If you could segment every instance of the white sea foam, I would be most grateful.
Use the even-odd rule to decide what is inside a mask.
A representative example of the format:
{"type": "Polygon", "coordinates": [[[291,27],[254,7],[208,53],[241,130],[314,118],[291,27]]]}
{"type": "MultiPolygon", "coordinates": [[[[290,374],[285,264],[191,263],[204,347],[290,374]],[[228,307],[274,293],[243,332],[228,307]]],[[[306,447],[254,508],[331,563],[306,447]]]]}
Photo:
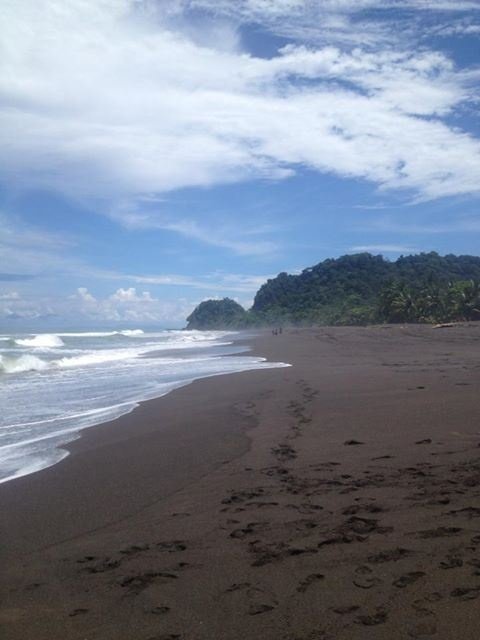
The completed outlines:
{"type": "Polygon", "coordinates": [[[15,340],[15,344],[26,347],[43,348],[52,348],[65,346],[62,340],[58,335],[48,334],[38,334],[31,338],[17,339],[15,340]]]}
{"type": "Polygon", "coordinates": [[[71,357],[67,357],[51,361],[50,367],[70,368],[75,367],[81,367],[105,363],[122,361],[136,358],[143,353],[141,349],[110,349],[93,352],[90,352],[83,355],[71,357]]]}
{"type": "Polygon", "coordinates": [[[137,328],[114,331],[54,332],[41,334],[0,336],[0,405],[0,483],[55,464],[67,454],[61,447],[77,438],[79,430],[113,419],[130,411],[141,401],[158,397],[195,379],[226,373],[281,365],[266,362],[262,359],[245,355],[245,347],[229,345],[232,332],[169,331],[143,332],[137,328]]]}
{"type": "Polygon", "coordinates": [[[107,337],[117,335],[118,331],[98,332],[92,331],[94,332],[64,332],[55,334],[61,337],[71,338],[82,337],[86,338],[107,337]]]}
{"type": "MultiPolygon", "coordinates": [[[[97,365],[133,360],[150,353],[184,348],[187,345],[158,345],[154,344],[148,347],[141,348],[106,349],[95,351],[91,350],[79,355],[57,359],[43,360],[37,356],[27,354],[19,356],[12,356],[0,355],[0,373],[9,374],[16,374],[25,372],[61,369],[72,369],[78,367],[89,367],[97,365]]],[[[172,364],[182,361],[181,359],[169,360],[162,359],[162,365],[172,364]]],[[[229,343],[219,343],[218,346],[224,346],[229,343]]],[[[190,359],[194,361],[199,359],[190,359]]]]}
{"type": "Polygon", "coordinates": [[[114,331],[108,331],[104,332],[100,331],[82,332],[67,332],[57,333],[56,335],[61,337],[72,338],[92,338],[109,337],[122,335],[126,337],[133,337],[145,335],[143,329],[124,329],[126,330],[114,331]]]}
{"type": "Polygon", "coordinates": [[[16,357],[0,355],[0,373],[12,374],[30,371],[40,371],[48,368],[49,364],[37,357],[32,355],[24,355],[16,357]]]}
{"type": "Polygon", "coordinates": [[[112,349],[111,350],[95,351],[89,352],[82,355],[51,360],[47,361],[33,355],[10,356],[0,355],[0,372],[8,374],[19,373],[31,371],[40,371],[48,369],[61,369],[90,366],[105,363],[110,363],[128,360],[136,358],[143,353],[141,349],[112,349]]]}

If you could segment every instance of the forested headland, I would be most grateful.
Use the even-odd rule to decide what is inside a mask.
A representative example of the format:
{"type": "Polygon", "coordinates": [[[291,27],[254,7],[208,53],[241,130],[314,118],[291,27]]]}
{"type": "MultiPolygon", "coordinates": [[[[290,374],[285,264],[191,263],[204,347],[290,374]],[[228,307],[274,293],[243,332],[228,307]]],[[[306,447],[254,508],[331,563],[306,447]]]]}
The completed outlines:
{"type": "Polygon", "coordinates": [[[346,255],[336,259],[328,259],[295,275],[281,273],[261,286],[250,309],[246,310],[232,299],[202,301],[187,319],[187,329],[232,329],[283,324],[300,325],[362,325],[376,323],[436,323],[475,320],[480,319],[480,257],[448,255],[444,256],[432,252],[400,257],[392,262],[380,255],[374,256],[368,253],[346,255]]]}

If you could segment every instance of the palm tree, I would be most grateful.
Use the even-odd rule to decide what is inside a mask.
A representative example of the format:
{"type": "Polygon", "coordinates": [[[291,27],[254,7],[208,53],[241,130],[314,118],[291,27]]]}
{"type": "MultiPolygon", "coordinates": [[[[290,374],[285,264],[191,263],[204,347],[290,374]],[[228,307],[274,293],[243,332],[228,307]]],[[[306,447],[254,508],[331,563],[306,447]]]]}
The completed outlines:
{"type": "Polygon", "coordinates": [[[418,301],[413,291],[405,283],[393,282],[384,288],[380,295],[379,312],[388,322],[413,322],[418,321],[418,313],[419,309],[418,301]]]}

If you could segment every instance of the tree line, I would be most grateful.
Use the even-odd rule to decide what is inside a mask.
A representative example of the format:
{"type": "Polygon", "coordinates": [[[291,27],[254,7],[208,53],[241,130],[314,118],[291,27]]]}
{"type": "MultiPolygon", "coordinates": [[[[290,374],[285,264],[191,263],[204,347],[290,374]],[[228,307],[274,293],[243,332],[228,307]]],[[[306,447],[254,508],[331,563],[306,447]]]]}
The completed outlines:
{"type": "Polygon", "coordinates": [[[328,259],[295,275],[283,273],[265,283],[256,294],[252,308],[247,311],[230,298],[202,302],[187,319],[187,328],[243,328],[251,326],[269,326],[279,324],[312,325],[359,325],[388,322],[432,323],[480,319],[480,258],[475,256],[442,256],[433,252],[403,257],[394,262],[366,253],[343,256],[337,259],[328,259]]]}

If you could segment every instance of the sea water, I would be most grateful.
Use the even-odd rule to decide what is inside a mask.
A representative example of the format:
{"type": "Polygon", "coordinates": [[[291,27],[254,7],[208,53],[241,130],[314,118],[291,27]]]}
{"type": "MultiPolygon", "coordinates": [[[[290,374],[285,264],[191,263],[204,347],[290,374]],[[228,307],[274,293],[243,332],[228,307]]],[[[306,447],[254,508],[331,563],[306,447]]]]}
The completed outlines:
{"type": "Polygon", "coordinates": [[[222,374],[287,365],[266,362],[263,358],[247,355],[247,348],[232,343],[234,333],[214,331],[167,331],[149,332],[136,329],[119,331],[98,331],[0,335],[0,483],[54,465],[69,454],[62,446],[78,437],[78,430],[116,418],[133,410],[140,401],[159,397],[196,379],[222,374]]]}

